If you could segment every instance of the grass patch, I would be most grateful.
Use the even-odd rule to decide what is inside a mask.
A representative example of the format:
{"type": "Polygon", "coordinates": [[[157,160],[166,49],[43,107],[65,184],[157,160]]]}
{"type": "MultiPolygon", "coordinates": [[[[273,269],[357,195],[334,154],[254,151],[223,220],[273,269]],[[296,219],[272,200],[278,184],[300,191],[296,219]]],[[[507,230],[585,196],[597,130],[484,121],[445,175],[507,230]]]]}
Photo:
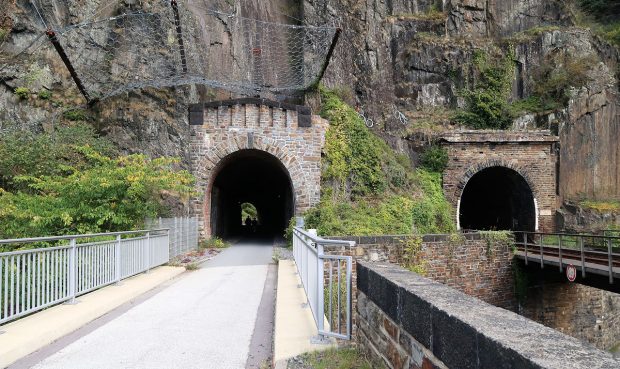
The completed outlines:
{"type": "Polygon", "coordinates": [[[299,356],[303,363],[301,367],[297,367],[293,366],[293,368],[333,369],[383,369],[386,367],[383,363],[370,360],[357,349],[350,347],[345,347],[336,349],[332,348],[327,350],[309,353],[299,356]]]}
{"type": "Polygon", "coordinates": [[[87,114],[85,110],[81,109],[73,109],[64,112],[63,115],[65,118],[71,121],[83,121],[87,120],[87,114]]]}
{"type": "Polygon", "coordinates": [[[583,200],[579,202],[580,206],[586,209],[592,210],[603,213],[612,212],[616,212],[620,211],[620,201],[614,200],[583,200]]]}
{"type": "Polygon", "coordinates": [[[190,263],[185,266],[185,269],[188,271],[194,271],[198,269],[199,269],[198,263],[190,263]]]}
{"type": "Polygon", "coordinates": [[[574,0],[566,3],[565,4],[575,23],[581,27],[588,28],[594,33],[616,47],[620,47],[620,2],[616,1],[598,0],[574,0]]]}
{"type": "Polygon", "coordinates": [[[40,90],[38,94],[39,99],[45,100],[49,100],[52,96],[52,92],[48,90],[40,90]]]}

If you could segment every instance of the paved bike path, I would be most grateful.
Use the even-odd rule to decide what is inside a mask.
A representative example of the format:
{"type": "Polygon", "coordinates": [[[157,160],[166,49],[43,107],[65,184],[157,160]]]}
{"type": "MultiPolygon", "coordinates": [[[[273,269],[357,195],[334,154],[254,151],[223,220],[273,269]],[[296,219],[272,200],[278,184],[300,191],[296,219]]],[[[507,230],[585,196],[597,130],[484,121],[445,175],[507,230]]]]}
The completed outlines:
{"type": "Polygon", "coordinates": [[[35,368],[91,369],[104,368],[244,368],[248,357],[250,343],[272,253],[271,244],[258,244],[240,243],[225,250],[219,255],[151,298],[43,360],[35,368]]]}

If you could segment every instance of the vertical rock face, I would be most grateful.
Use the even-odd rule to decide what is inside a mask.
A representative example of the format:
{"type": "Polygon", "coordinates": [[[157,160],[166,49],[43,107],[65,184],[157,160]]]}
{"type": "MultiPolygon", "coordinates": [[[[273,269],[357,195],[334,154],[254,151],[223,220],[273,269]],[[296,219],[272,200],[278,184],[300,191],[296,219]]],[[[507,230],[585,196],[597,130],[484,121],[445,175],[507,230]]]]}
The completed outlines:
{"type": "Polygon", "coordinates": [[[534,94],[539,70],[554,62],[559,69],[564,68],[562,60],[583,60],[587,83],[581,88],[572,92],[572,96],[564,110],[527,115],[518,119],[516,127],[541,127],[557,129],[561,139],[561,196],[568,197],[582,196],[607,198],[620,196],[618,145],[612,144],[620,139],[618,111],[618,86],[616,74],[619,59],[617,49],[602,42],[589,31],[574,27],[564,2],[535,0],[470,0],[365,2],[334,0],[307,0],[304,7],[307,23],[336,22],[344,27],[344,36],[335,54],[324,82],[329,86],[348,86],[350,102],[360,105],[375,121],[383,122],[387,133],[397,133],[407,129],[394,118],[393,109],[409,112],[409,116],[436,114],[437,109],[453,109],[465,106],[458,91],[471,85],[478,78],[472,67],[474,53],[505,55],[512,49],[516,63],[512,100],[528,98],[534,94]]]}
{"type": "MultiPolygon", "coordinates": [[[[410,123],[420,118],[434,120],[464,106],[461,90],[473,85],[478,77],[472,62],[477,52],[504,58],[512,48],[517,65],[512,100],[527,98],[534,94],[537,70],[554,58],[561,60],[589,58],[591,65],[587,65],[588,81],[583,88],[576,90],[564,110],[526,115],[518,120],[518,127],[545,126],[558,127],[561,138],[561,195],[571,197],[582,194],[592,197],[616,197],[620,195],[618,145],[619,105],[616,73],[619,59],[618,50],[600,41],[588,31],[573,26],[564,2],[541,0],[275,0],[213,1],[187,0],[189,10],[199,20],[196,28],[186,30],[188,49],[202,44],[207,51],[200,63],[210,73],[230,74],[236,69],[252,73],[251,62],[235,58],[235,51],[244,45],[242,38],[231,32],[232,22],[225,14],[234,11],[245,17],[280,23],[297,23],[299,18],[309,25],[337,25],[343,28],[343,33],[323,81],[327,86],[340,88],[349,103],[360,106],[394,147],[408,147],[397,139],[410,126],[398,119],[398,112],[405,113],[410,123]],[[222,11],[220,16],[206,15],[206,9],[222,11]]],[[[64,65],[42,35],[45,28],[29,1],[8,2],[10,20],[3,19],[0,26],[10,25],[11,33],[5,42],[0,42],[0,129],[20,127],[49,129],[63,120],[62,110],[84,103],[64,65]],[[33,94],[26,100],[18,98],[13,92],[16,87],[28,86],[33,94]],[[52,90],[53,99],[40,100],[35,94],[42,90],[52,90]],[[11,58],[33,42],[33,52],[11,58]]],[[[189,103],[236,97],[235,93],[198,86],[179,88],[149,89],[121,94],[96,106],[89,120],[128,152],[140,151],[155,155],[182,156],[187,164],[187,107],[189,103]]],[[[127,0],[111,3],[100,1],[57,0],[42,2],[41,10],[48,24],[63,25],[81,22],[96,14],[100,17],[113,16],[117,6],[125,6],[133,1],[127,0]]],[[[166,6],[164,1],[143,1],[136,5],[154,9],[166,6]]],[[[149,50],[139,56],[148,59],[149,50]]],[[[115,56],[120,59],[128,57],[120,53],[115,56]]]]}
{"type": "MultiPolygon", "coordinates": [[[[63,112],[69,107],[80,106],[85,103],[60,58],[44,35],[46,26],[58,29],[92,19],[106,19],[120,13],[121,8],[130,4],[147,12],[161,12],[169,3],[158,1],[98,1],[59,0],[39,2],[39,10],[45,21],[45,26],[30,2],[24,1],[10,2],[8,12],[11,33],[4,43],[0,39],[0,130],[4,132],[16,129],[52,129],[53,125],[66,123],[63,112]],[[22,100],[13,93],[17,87],[28,87],[32,95],[22,100]],[[37,93],[43,90],[52,91],[52,98],[45,100],[37,98],[37,93]],[[19,53],[32,44],[25,53],[19,53]]],[[[88,109],[87,120],[115,142],[126,152],[143,152],[155,156],[177,156],[182,158],[184,167],[189,163],[187,110],[189,103],[236,96],[231,92],[198,86],[172,88],[149,88],[122,93],[101,102],[88,109]]],[[[208,49],[196,52],[205,56],[199,63],[211,74],[231,75],[234,68],[243,69],[243,61],[235,60],[233,51],[242,44],[241,35],[230,33],[231,21],[225,14],[235,12],[245,17],[278,23],[290,23],[295,21],[286,15],[297,17],[296,0],[244,0],[242,4],[225,0],[206,1],[188,0],[186,10],[197,19],[198,25],[185,31],[187,49],[201,45],[208,49]],[[223,12],[219,16],[207,14],[208,9],[223,12]]],[[[153,59],[151,54],[159,52],[145,46],[139,53],[127,53],[120,49],[108,56],[111,68],[122,68],[134,58],[134,64],[153,59]]],[[[82,57],[77,51],[78,39],[69,37],[65,46],[70,59],[82,57]]],[[[148,35],[153,29],[144,29],[145,37],[173,37],[175,29],[162,29],[159,35],[148,35]]],[[[108,32],[108,37],[114,37],[114,31],[101,28],[98,34],[108,32]]],[[[93,67],[92,74],[111,72],[93,67]]],[[[161,65],[162,69],[180,67],[177,65],[161,65]]],[[[139,78],[148,77],[147,72],[139,78]]]]}

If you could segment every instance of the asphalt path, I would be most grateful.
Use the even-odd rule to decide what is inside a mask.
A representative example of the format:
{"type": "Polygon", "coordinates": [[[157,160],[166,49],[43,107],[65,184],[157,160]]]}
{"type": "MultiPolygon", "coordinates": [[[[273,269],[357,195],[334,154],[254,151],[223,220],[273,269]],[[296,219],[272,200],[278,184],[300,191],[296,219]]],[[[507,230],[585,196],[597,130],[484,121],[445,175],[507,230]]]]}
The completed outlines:
{"type": "Polygon", "coordinates": [[[225,250],[216,257],[147,300],[125,312],[102,326],[76,340],[40,362],[34,368],[93,369],[102,368],[205,368],[230,369],[245,368],[250,354],[250,345],[268,272],[268,265],[272,259],[272,243],[240,242],[225,250]]]}

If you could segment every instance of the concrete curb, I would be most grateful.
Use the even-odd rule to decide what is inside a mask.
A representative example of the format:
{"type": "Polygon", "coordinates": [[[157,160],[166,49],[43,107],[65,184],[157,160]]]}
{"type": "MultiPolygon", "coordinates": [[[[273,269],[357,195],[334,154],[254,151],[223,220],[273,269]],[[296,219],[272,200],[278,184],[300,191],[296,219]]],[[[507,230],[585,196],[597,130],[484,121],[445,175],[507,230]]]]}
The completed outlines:
{"type": "Polygon", "coordinates": [[[123,280],[121,285],[111,285],[79,297],[79,303],[74,305],[58,305],[2,326],[4,334],[0,335],[0,368],[4,368],[24,357],[42,348],[98,318],[163,283],[172,279],[185,272],[185,268],[165,266],[152,269],[147,273],[139,275],[123,280]]]}
{"type": "Polygon", "coordinates": [[[296,272],[295,262],[291,260],[280,260],[278,266],[278,282],[276,302],[276,312],[274,342],[274,362],[276,368],[285,368],[289,359],[304,353],[336,347],[336,340],[331,339],[329,344],[313,344],[311,339],[319,334],[315,324],[311,309],[307,306],[303,307],[306,300],[304,289],[297,287],[301,282],[296,272]]]}

